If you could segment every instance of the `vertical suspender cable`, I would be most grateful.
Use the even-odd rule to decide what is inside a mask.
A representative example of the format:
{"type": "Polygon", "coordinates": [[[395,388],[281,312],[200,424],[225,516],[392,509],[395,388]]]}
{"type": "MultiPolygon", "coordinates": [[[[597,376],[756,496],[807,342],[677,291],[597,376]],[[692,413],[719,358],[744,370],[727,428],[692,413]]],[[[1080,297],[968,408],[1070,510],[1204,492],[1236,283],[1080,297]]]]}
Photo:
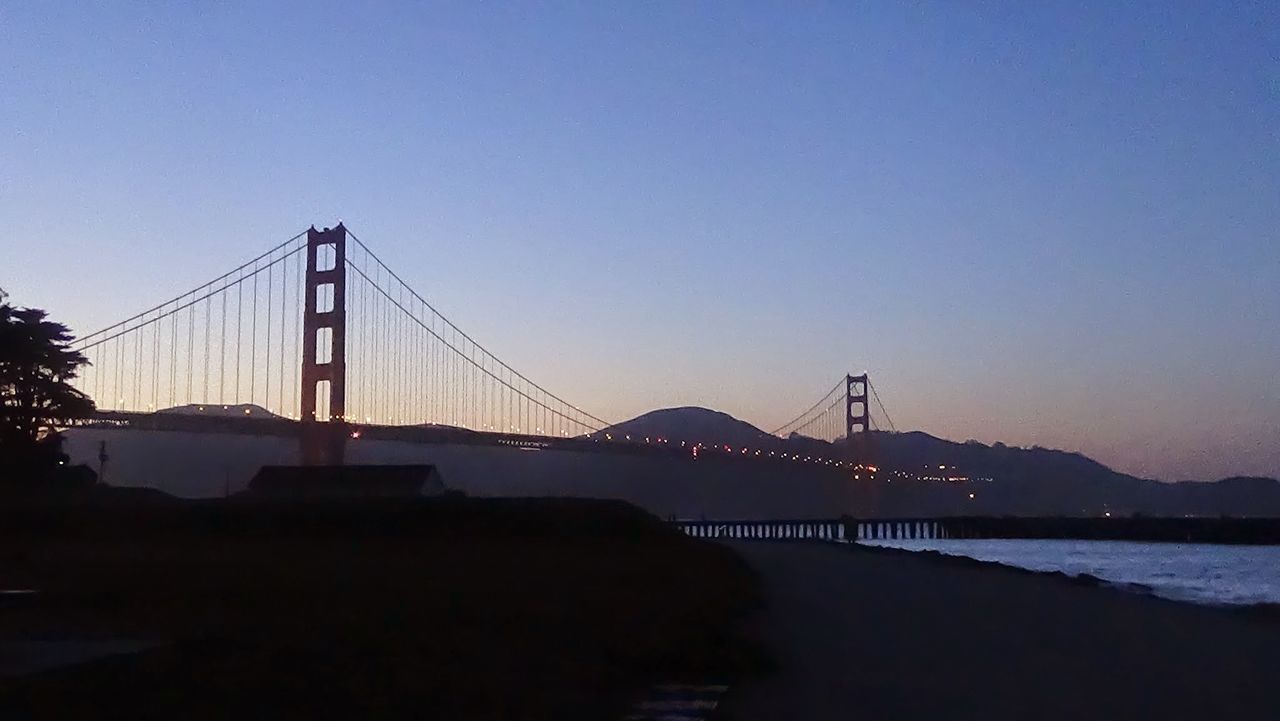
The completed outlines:
{"type": "MultiPolygon", "coordinates": [[[[353,378],[360,378],[361,368],[361,349],[359,339],[359,277],[357,273],[347,272],[345,283],[347,302],[345,307],[347,332],[346,376],[349,381],[353,378]]],[[[356,422],[363,422],[363,401],[358,383],[348,382],[347,387],[346,411],[348,418],[356,422]]],[[[345,261],[349,269],[356,264],[354,244],[345,261]]]]}
{"type": "Polygon", "coordinates": [[[226,379],[225,375],[226,355],[226,316],[227,294],[225,290],[221,294],[221,323],[219,341],[220,349],[219,372],[219,403],[226,403],[225,383],[226,379]]]}
{"type": "Polygon", "coordinates": [[[258,286],[258,270],[255,262],[253,274],[252,298],[251,351],[249,361],[250,385],[248,402],[252,405],[255,401],[257,360],[256,351],[257,306],[258,286]]]}
{"type": "Polygon", "coordinates": [[[123,349],[123,337],[119,335],[116,339],[116,379],[115,388],[113,394],[114,401],[112,407],[116,409],[122,409],[124,398],[124,372],[123,349]]]}
{"type": "Polygon", "coordinates": [[[161,321],[159,317],[152,323],[153,339],[153,347],[151,368],[152,381],[151,385],[152,395],[152,401],[150,410],[154,411],[159,410],[158,391],[160,351],[159,336],[161,328],[161,321]]]}
{"type": "MultiPolygon", "coordinates": [[[[406,411],[408,391],[407,377],[405,361],[406,351],[405,331],[406,327],[404,315],[398,304],[393,310],[396,318],[397,336],[396,340],[397,346],[396,361],[399,395],[397,406],[399,423],[403,425],[406,421],[406,411]]],[[[403,300],[403,285],[397,291],[398,302],[403,300]]]]}
{"type": "Polygon", "coordinates": [[[135,342],[134,382],[133,385],[133,410],[137,411],[140,410],[141,378],[142,352],[142,345],[145,330],[141,327],[137,327],[133,333],[135,342]]]}
{"type": "MultiPolygon", "coordinates": [[[[425,409],[426,397],[425,382],[426,372],[426,365],[424,359],[424,354],[426,346],[426,335],[421,325],[415,325],[415,349],[413,364],[415,374],[416,402],[415,421],[420,424],[426,422],[426,413],[425,409]]],[[[419,318],[416,313],[414,318],[419,318]]]]}
{"type": "Polygon", "coordinates": [[[401,369],[403,394],[401,409],[402,423],[410,424],[412,417],[413,380],[412,371],[412,348],[411,339],[412,327],[411,318],[403,305],[403,291],[399,293],[400,306],[398,312],[400,323],[401,349],[399,355],[399,364],[401,369]]]}
{"type": "Polygon", "coordinates": [[[421,424],[421,403],[422,397],[420,372],[421,368],[420,355],[422,340],[420,329],[417,323],[416,302],[410,297],[410,337],[409,341],[410,349],[408,361],[409,365],[411,403],[410,408],[410,421],[414,424],[421,424]]]}
{"type": "Polygon", "coordinates": [[[293,390],[289,397],[289,404],[297,415],[298,419],[302,420],[302,400],[297,394],[301,392],[302,382],[301,376],[302,370],[302,316],[306,311],[307,304],[306,299],[302,297],[306,287],[306,283],[302,276],[302,266],[307,264],[307,255],[303,251],[294,262],[298,267],[296,272],[298,279],[293,319],[295,324],[293,330],[293,382],[293,390]]]}
{"type": "Polygon", "coordinates": [[[271,412],[270,394],[271,348],[272,329],[273,289],[273,262],[268,256],[267,275],[267,307],[264,369],[264,408],[271,412]]]}
{"type": "MultiPolygon", "coordinates": [[[[381,422],[389,423],[388,403],[387,399],[388,387],[388,374],[387,370],[388,354],[388,303],[386,297],[382,295],[379,299],[378,328],[378,373],[379,379],[378,386],[379,406],[378,411],[381,422]]],[[[379,277],[378,288],[382,289],[382,278],[379,277]]]]}
{"type": "Polygon", "coordinates": [[[194,304],[188,306],[188,328],[187,361],[187,377],[186,402],[189,404],[193,403],[192,383],[193,379],[194,334],[195,310],[194,304]]]}
{"type": "Polygon", "coordinates": [[[169,349],[170,363],[170,396],[167,403],[168,407],[173,407],[177,405],[176,400],[176,376],[177,354],[177,320],[178,314],[175,307],[175,310],[171,316],[171,339],[168,345],[169,349]]]}
{"type": "Polygon", "coordinates": [[[278,389],[278,406],[279,415],[288,416],[288,409],[285,404],[285,365],[286,332],[285,327],[288,308],[287,297],[288,284],[287,279],[287,259],[283,259],[280,265],[281,283],[281,304],[279,336],[281,347],[279,354],[278,389]]]}
{"type": "Polygon", "coordinates": [[[458,342],[458,332],[454,330],[450,343],[454,350],[449,351],[449,391],[449,395],[452,399],[452,409],[449,413],[452,425],[462,425],[460,422],[462,414],[462,390],[458,385],[458,342]]]}
{"type": "Polygon", "coordinates": [[[393,399],[393,414],[396,424],[401,424],[403,419],[403,396],[402,355],[401,351],[402,341],[402,334],[401,317],[393,301],[389,310],[392,320],[392,352],[391,357],[394,394],[393,399]]]}
{"type": "MultiPolygon", "coordinates": [[[[393,360],[393,350],[394,334],[390,300],[385,294],[382,299],[382,349],[381,370],[384,380],[383,407],[382,411],[389,425],[393,422],[394,415],[393,360]]],[[[385,275],[381,282],[387,283],[385,275]]],[[[387,293],[385,286],[381,292],[387,293]]]]}
{"type": "MultiPolygon", "coordinates": [[[[395,393],[394,380],[395,376],[394,357],[394,345],[395,339],[394,318],[389,295],[383,298],[384,356],[383,360],[384,372],[387,381],[386,385],[387,393],[384,412],[387,416],[389,424],[394,424],[395,412],[395,393]]],[[[388,293],[387,288],[383,288],[383,292],[388,293]]],[[[383,283],[387,282],[384,276],[383,283]]]]}
{"type": "Polygon", "coordinates": [[[404,389],[405,395],[403,416],[406,424],[412,424],[415,388],[414,390],[413,359],[413,330],[412,315],[406,310],[402,308],[400,311],[402,323],[402,364],[404,376],[404,389]]]}
{"type": "MultiPolygon", "coordinates": [[[[432,421],[437,424],[441,423],[442,413],[440,385],[441,351],[441,344],[438,337],[433,337],[431,351],[432,365],[431,369],[432,379],[432,396],[431,400],[432,412],[432,421]]],[[[432,329],[435,330],[436,315],[432,315],[432,329]]]]}
{"type": "MultiPolygon", "coordinates": [[[[359,377],[360,405],[360,414],[366,423],[369,419],[369,401],[367,389],[367,361],[368,355],[366,327],[368,323],[367,314],[367,285],[359,273],[351,276],[352,280],[359,283],[360,292],[359,311],[360,315],[357,330],[359,341],[360,373],[359,377]]],[[[362,257],[361,264],[363,270],[364,261],[362,257]]]]}
{"type": "MultiPolygon", "coordinates": [[[[375,422],[381,423],[380,406],[380,395],[384,388],[381,381],[380,372],[384,355],[380,344],[381,332],[381,304],[382,300],[378,293],[374,293],[370,319],[371,324],[370,333],[370,346],[374,351],[369,371],[371,379],[370,392],[372,414],[375,422]]],[[[378,283],[374,279],[371,284],[373,291],[378,288],[378,283]]]]}
{"type": "Polygon", "coordinates": [[[101,378],[102,380],[102,367],[104,364],[103,360],[104,354],[99,350],[95,348],[93,351],[94,369],[95,378],[93,396],[100,403],[103,399],[101,378]]]}
{"type": "MultiPolygon", "coordinates": [[[[415,424],[422,424],[424,416],[423,407],[424,394],[422,384],[423,375],[422,350],[424,344],[422,328],[416,323],[411,326],[413,337],[413,350],[411,358],[411,368],[413,380],[413,395],[414,401],[412,419],[415,424]]],[[[416,321],[418,317],[416,311],[416,301],[411,301],[411,305],[415,306],[413,316],[416,321]]]]}
{"type": "Polygon", "coordinates": [[[202,383],[202,401],[208,405],[209,399],[210,365],[210,337],[211,315],[211,298],[205,297],[204,345],[204,369],[202,383]]]}
{"type": "Polygon", "coordinates": [[[239,404],[240,399],[241,377],[242,329],[243,301],[243,272],[241,272],[236,283],[237,291],[237,298],[236,335],[235,354],[236,362],[234,403],[239,404]]]}
{"type": "Polygon", "coordinates": [[[408,387],[405,360],[406,352],[405,331],[406,329],[404,315],[400,307],[403,297],[403,287],[397,287],[397,299],[393,306],[392,312],[395,318],[396,339],[395,366],[398,394],[396,406],[398,421],[403,426],[406,421],[406,400],[408,393],[408,387]]]}

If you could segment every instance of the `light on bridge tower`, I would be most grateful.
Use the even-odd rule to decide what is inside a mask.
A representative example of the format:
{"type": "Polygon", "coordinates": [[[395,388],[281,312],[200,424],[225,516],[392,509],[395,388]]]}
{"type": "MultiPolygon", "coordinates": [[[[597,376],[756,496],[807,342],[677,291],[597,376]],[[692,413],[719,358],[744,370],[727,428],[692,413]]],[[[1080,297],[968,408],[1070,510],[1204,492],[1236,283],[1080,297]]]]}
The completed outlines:
{"type": "Polygon", "coordinates": [[[304,465],[341,465],[344,459],[347,434],[345,419],[346,257],[346,229],[340,222],[335,228],[318,231],[313,227],[307,231],[307,260],[303,325],[303,348],[301,374],[301,456],[304,465]]]}

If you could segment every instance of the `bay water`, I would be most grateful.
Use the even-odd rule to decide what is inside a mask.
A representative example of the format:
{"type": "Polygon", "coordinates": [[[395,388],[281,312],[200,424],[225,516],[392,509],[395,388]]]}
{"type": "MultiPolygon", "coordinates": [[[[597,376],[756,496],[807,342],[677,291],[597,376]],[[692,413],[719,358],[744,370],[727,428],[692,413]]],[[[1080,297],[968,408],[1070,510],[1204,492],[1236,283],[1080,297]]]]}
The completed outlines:
{"type": "Polygon", "coordinates": [[[863,540],[858,543],[918,551],[929,550],[1038,571],[1060,571],[1069,575],[1090,574],[1110,584],[1179,601],[1218,605],[1280,604],[1280,546],[1258,546],[1114,541],[1046,540],[883,539],[863,540]]]}

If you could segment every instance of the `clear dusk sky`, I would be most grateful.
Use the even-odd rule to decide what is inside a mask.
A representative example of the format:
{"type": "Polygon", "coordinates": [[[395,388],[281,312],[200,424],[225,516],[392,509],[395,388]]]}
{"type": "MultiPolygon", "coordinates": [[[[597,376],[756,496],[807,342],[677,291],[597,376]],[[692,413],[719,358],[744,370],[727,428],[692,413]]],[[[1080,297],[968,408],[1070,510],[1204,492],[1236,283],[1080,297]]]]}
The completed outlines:
{"type": "Polygon", "coordinates": [[[770,428],[791,418],[848,371],[869,371],[897,425],[946,437],[1078,449],[1121,470],[1170,480],[1280,471],[1280,4],[1161,2],[616,3],[405,5],[386,3],[6,3],[0,7],[0,283],[18,304],[44,307],[82,334],[185,291],[309,226],[343,221],[457,324],[536,381],[600,416],[620,420],[660,406],[703,404],[770,428]]]}

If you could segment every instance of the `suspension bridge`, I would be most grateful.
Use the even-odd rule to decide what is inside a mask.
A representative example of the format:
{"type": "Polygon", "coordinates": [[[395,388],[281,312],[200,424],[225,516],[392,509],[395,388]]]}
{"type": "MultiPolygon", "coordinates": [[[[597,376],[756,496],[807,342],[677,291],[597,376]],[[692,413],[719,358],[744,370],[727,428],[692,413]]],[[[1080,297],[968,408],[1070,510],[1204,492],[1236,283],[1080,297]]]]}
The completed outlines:
{"type": "Polygon", "coordinates": [[[310,228],[199,287],[79,339],[75,345],[92,363],[75,382],[97,404],[96,416],[87,423],[143,430],[186,430],[297,437],[302,461],[308,465],[343,464],[347,443],[363,438],[641,453],[679,453],[695,459],[706,453],[842,466],[866,463],[868,431],[894,428],[867,374],[847,375],[815,404],[772,432],[774,440],[805,439],[803,452],[784,443],[727,444],[716,438],[635,438],[611,431],[615,425],[561,398],[504,362],[444,316],[341,223],[333,228],[310,228]]]}

